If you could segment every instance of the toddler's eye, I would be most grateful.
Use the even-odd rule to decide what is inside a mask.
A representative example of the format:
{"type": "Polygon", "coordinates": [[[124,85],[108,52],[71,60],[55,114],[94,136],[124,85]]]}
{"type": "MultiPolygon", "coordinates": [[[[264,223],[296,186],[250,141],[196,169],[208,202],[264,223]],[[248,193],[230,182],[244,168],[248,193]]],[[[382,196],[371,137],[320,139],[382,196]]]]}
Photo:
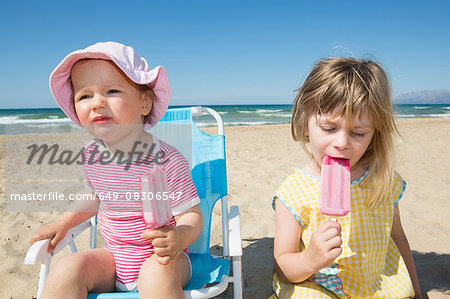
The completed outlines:
{"type": "Polygon", "coordinates": [[[120,91],[115,89],[111,89],[113,90],[108,90],[107,94],[108,93],[109,94],[120,93],[120,91]]]}
{"type": "Polygon", "coordinates": [[[88,95],[82,95],[77,98],[77,102],[90,98],[90,96],[88,95]]]}

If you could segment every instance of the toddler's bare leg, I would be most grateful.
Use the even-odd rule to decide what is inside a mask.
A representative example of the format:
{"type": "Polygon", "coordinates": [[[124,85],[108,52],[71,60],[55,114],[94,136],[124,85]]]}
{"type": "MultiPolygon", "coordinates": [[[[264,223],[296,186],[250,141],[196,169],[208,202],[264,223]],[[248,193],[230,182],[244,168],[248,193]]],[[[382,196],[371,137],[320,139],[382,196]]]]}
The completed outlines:
{"type": "Polygon", "coordinates": [[[183,287],[186,286],[190,278],[190,269],[189,262],[186,256],[181,253],[173,259],[168,265],[161,265],[157,260],[155,255],[152,256],[144,262],[140,270],[138,280],[138,288],[141,298],[147,299],[150,298],[184,298],[183,287]]]}
{"type": "Polygon", "coordinates": [[[103,248],[77,252],[60,258],[51,268],[50,272],[42,292],[41,298],[81,298],[85,299],[88,292],[111,292],[115,290],[115,264],[113,254],[103,248]]]}

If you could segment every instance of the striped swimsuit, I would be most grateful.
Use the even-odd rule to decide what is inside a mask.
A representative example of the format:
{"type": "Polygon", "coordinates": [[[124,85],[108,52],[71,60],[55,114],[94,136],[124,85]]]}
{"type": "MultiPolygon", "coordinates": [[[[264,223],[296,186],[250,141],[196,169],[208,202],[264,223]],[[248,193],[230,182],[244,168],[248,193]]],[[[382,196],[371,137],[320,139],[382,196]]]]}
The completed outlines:
{"type": "MultiPolygon", "coordinates": [[[[151,239],[143,239],[141,235],[146,228],[142,214],[141,187],[140,178],[149,173],[155,166],[153,162],[145,164],[136,160],[131,163],[129,169],[125,170],[125,164],[115,163],[115,162],[104,165],[91,161],[99,161],[100,154],[106,151],[101,140],[95,139],[85,145],[84,156],[83,173],[86,186],[99,197],[101,201],[98,214],[101,232],[106,242],[106,247],[114,256],[116,267],[116,288],[122,291],[135,290],[137,286],[137,279],[142,263],[154,253],[151,239]]],[[[154,160],[154,155],[159,150],[165,153],[164,161],[169,161],[162,166],[167,178],[169,194],[174,196],[170,199],[173,216],[191,209],[200,202],[190,174],[190,169],[187,160],[173,147],[164,142],[154,138],[156,149],[149,158],[154,160]]],[[[175,220],[172,216],[169,225],[176,225],[175,220]]]]}

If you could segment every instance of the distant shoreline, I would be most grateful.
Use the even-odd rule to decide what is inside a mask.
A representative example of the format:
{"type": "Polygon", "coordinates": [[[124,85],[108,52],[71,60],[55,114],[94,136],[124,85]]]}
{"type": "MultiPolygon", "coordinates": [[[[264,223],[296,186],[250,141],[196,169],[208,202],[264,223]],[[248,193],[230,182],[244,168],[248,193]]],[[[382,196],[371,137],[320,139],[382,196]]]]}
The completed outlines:
{"type": "MultiPolygon", "coordinates": [[[[54,133],[75,132],[83,132],[81,128],[71,122],[63,112],[58,108],[44,108],[40,109],[0,109],[0,134],[21,134],[41,132],[41,131],[54,133]]],[[[287,124],[291,122],[292,112],[292,105],[288,104],[272,105],[265,104],[261,105],[211,105],[207,106],[217,111],[221,116],[226,127],[270,125],[277,124],[287,124]]],[[[450,119],[450,105],[432,105],[408,104],[406,105],[394,105],[394,109],[395,119],[406,119],[439,118],[450,119]]],[[[211,116],[194,117],[195,124],[201,128],[212,126],[215,122],[211,116]]],[[[182,108],[187,106],[171,106],[171,108],[182,108]]]]}
{"type": "MultiPolygon", "coordinates": [[[[283,104],[229,104],[221,105],[215,104],[213,105],[199,104],[181,105],[183,104],[170,105],[169,108],[177,108],[194,107],[198,106],[214,108],[215,107],[243,107],[266,106],[292,106],[292,103],[285,103],[283,104]]],[[[394,101],[394,106],[412,106],[416,105],[423,106],[450,106],[450,102],[442,103],[400,103],[394,101]]],[[[41,108],[33,107],[28,107],[26,108],[0,108],[0,112],[4,111],[27,110],[52,110],[63,111],[58,107],[45,107],[41,108]]]]}

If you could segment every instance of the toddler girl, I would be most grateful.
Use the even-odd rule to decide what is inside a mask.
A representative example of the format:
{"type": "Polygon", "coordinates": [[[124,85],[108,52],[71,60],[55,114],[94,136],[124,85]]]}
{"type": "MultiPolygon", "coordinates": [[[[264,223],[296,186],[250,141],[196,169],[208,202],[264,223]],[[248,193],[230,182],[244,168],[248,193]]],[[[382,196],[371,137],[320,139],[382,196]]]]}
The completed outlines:
{"type": "Polygon", "coordinates": [[[160,66],[150,70],[145,59],[137,55],[132,48],[113,42],[96,44],[68,55],[51,74],[50,86],[56,102],[73,122],[84,127],[96,138],[84,145],[83,174],[87,188],[97,195],[93,211],[66,212],[57,222],[43,226],[32,238],[32,242],[50,237],[49,253],[53,250],[69,229],[81,223],[97,213],[102,234],[106,242],[106,247],[75,253],[62,257],[51,269],[42,293],[42,298],[86,298],[88,292],[102,292],[139,290],[141,298],[184,298],[183,289],[190,279],[191,270],[186,248],[194,242],[201,233],[203,222],[198,204],[199,200],[191,178],[188,161],[175,149],[143,130],[153,126],[162,118],[169,104],[170,92],[166,71],[160,66]],[[156,170],[155,161],[161,162],[157,166],[166,174],[169,194],[176,194],[171,201],[173,216],[168,225],[147,230],[143,215],[141,198],[135,198],[141,194],[141,178],[156,170]],[[156,151],[145,157],[129,157],[125,166],[114,158],[119,153],[148,152],[148,145],[155,145],[156,151]],[[155,157],[159,151],[164,154],[155,157]],[[100,163],[105,160],[111,163],[100,163]],[[109,160],[104,157],[114,157],[109,160]]]}
{"type": "Polygon", "coordinates": [[[276,226],[274,252],[276,271],[273,281],[274,298],[390,298],[421,297],[417,276],[409,245],[401,225],[398,204],[404,192],[406,184],[393,168],[393,133],[397,132],[391,106],[390,86],[386,74],[379,65],[371,61],[346,58],[333,58],[319,61],[305,80],[294,101],[291,129],[293,139],[300,142],[311,159],[302,168],[295,171],[278,189],[272,203],[276,213],[276,226]],[[320,175],[322,159],[327,156],[349,160],[351,171],[351,212],[335,221],[331,221],[319,212],[320,175]]]}

